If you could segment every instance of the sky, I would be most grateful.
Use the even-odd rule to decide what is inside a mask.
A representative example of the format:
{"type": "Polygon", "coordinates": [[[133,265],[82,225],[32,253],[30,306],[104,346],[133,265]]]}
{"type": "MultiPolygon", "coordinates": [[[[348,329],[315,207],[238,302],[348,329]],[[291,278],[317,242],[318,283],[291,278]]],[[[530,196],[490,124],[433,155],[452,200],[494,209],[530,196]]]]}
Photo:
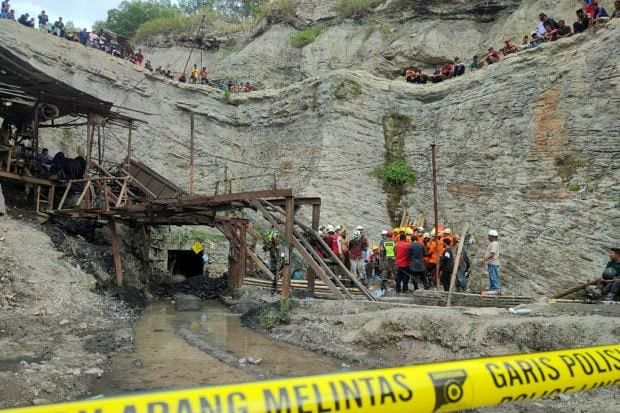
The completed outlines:
{"type": "Polygon", "coordinates": [[[42,10],[45,10],[49,17],[51,22],[55,22],[59,16],[63,17],[63,22],[72,21],[76,27],[91,29],[92,24],[97,20],[105,20],[107,16],[107,10],[114,8],[120,4],[122,0],[10,0],[11,8],[15,10],[17,18],[25,13],[29,13],[31,18],[39,15],[42,10]]]}

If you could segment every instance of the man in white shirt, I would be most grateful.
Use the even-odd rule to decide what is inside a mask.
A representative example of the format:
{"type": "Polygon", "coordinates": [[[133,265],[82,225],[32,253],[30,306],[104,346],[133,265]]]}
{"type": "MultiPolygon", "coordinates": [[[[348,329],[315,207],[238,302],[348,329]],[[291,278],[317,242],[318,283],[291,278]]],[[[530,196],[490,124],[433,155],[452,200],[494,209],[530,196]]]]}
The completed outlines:
{"type": "Polygon", "coordinates": [[[489,245],[488,246],[484,258],[483,264],[487,265],[489,276],[489,291],[499,293],[500,289],[499,274],[499,269],[500,265],[499,258],[499,252],[498,231],[491,229],[488,234],[489,245]]]}

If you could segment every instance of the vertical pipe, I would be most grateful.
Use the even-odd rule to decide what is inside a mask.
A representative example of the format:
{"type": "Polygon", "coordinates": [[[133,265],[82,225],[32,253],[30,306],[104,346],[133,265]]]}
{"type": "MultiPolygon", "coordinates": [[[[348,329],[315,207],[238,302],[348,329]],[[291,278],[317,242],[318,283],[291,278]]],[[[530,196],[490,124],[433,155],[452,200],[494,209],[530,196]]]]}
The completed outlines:
{"type": "MultiPolygon", "coordinates": [[[[432,162],[432,172],[433,194],[434,223],[435,230],[434,239],[436,250],[439,243],[438,224],[439,221],[438,214],[437,182],[436,155],[436,144],[431,144],[432,162]]],[[[436,286],[438,290],[440,286],[439,269],[439,257],[437,257],[437,262],[436,264],[435,275],[436,286]]]]}
{"type": "Polygon", "coordinates": [[[118,287],[122,287],[123,282],[122,261],[121,257],[120,244],[117,233],[116,223],[113,217],[109,222],[109,227],[111,236],[113,255],[113,259],[115,268],[116,278],[116,283],[118,287]]]}
{"type": "Polygon", "coordinates": [[[189,176],[189,191],[190,195],[194,195],[194,113],[190,111],[190,153],[189,176]]]}

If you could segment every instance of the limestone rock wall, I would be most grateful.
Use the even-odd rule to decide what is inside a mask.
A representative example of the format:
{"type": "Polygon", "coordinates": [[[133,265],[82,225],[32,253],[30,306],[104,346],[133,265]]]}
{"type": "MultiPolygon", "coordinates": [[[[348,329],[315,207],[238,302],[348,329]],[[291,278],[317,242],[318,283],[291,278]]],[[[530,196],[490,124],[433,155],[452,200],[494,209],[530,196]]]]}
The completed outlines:
{"type": "MultiPolygon", "coordinates": [[[[466,61],[476,54],[484,53],[489,46],[500,47],[507,37],[520,44],[523,35],[528,34],[537,26],[539,13],[544,12],[556,20],[565,19],[569,26],[574,21],[577,5],[574,0],[461,0],[455,1],[435,0],[413,1],[391,0],[379,5],[377,14],[361,19],[339,19],[335,10],[336,0],[313,1],[299,0],[296,14],[301,23],[294,28],[286,24],[274,24],[257,37],[251,35],[255,30],[236,35],[218,52],[204,52],[201,61],[199,53],[194,52],[191,62],[208,66],[213,78],[240,81],[251,81],[261,88],[285,87],[296,81],[326,74],[335,69],[365,70],[378,76],[392,78],[399,76],[406,67],[415,65],[430,69],[456,57],[466,61]],[[291,46],[291,35],[305,25],[319,24],[324,26],[324,31],[314,42],[300,50],[291,46]],[[238,38],[246,38],[247,43],[238,38]]],[[[174,42],[166,38],[155,38],[145,41],[145,52],[154,64],[179,72],[184,70],[189,48],[171,47],[174,42]]],[[[187,45],[186,41],[177,44],[187,45]]]]}
{"type": "MultiPolygon", "coordinates": [[[[416,172],[419,180],[409,191],[408,203],[413,216],[419,210],[432,217],[429,146],[433,141],[438,145],[441,220],[457,230],[468,221],[481,248],[488,228],[497,228],[501,234],[504,287],[512,293],[554,292],[573,282],[597,277],[606,259],[604,248],[618,242],[619,213],[618,133],[620,129],[618,75],[620,29],[615,22],[597,31],[547,45],[508,58],[488,68],[442,84],[418,86],[374,76],[367,71],[339,69],[307,78],[281,89],[272,89],[235,96],[225,103],[221,93],[199,86],[183,85],[144,74],[130,64],[89,49],[0,20],[0,41],[38,68],[81,89],[121,106],[144,111],[152,115],[135,114],[149,122],[136,132],[134,156],[185,188],[187,180],[189,129],[189,111],[195,112],[198,155],[197,190],[210,194],[226,172],[231,177],[257,176],[233,181],[233,190],[250,190],[272,185],[274,173],[280,187],[293,186],[298,194],[323,196],[323,223],[365,224],[374,239],[389,223],[385,192],[372,171],[385,161],[384,117],[392,112],[410,117],[412,123],[403,136],[406,161],[416,172]]],[[[120,160],[125,156],[124,131],[113,128],[106,131],[108,154],[120,160]]],[[[50,143],[62,144],[63,136],[45,135],[50,143]]],[[[477,270],[473,283],[484,284],[483,270],[477,270]]],[[[79,133],[72,144],[79,143],[79,133]]]]}

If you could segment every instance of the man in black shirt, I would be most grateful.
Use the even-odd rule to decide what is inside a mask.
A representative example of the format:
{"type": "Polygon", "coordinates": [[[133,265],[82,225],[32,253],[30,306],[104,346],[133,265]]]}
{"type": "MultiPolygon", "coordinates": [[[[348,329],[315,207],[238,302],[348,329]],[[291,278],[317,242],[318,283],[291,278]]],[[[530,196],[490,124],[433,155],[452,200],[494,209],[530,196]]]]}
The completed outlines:
{"type": "Polygon", "coordinates": [[[575,34],[584,32],[584,31],[588,29],[590,25],[590,21],[585,15],[582,9],[578,9],[576,12],[577,18],[578,19],[573,25],[573,30],[575,34]]]}
{"type": "Polygon", "coordinates": [[[455,259],[453,251],[451,247],[451,242],[449,238],[443,238],[445,249],[441,257],[440,265],[441,273],[441,281],[444,291],[449,291],[450,287],[450,281],[453,270],[454,269],[455,259]]]}

